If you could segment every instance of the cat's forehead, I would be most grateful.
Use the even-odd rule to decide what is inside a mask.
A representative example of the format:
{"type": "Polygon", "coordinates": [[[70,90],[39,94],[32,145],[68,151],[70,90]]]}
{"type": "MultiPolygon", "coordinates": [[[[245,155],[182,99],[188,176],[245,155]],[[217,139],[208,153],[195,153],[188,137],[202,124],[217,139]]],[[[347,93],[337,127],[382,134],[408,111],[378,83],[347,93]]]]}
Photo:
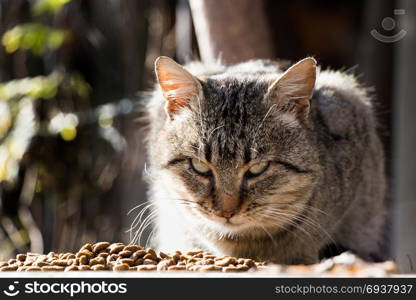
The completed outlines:
{"type": "Polygon", "coordinates": [[[294,128],[293,124],[297,124],[294,116],[279,112],[271,99],[266,96],[270,83],[266,81],[246,78],[223,78],[221,79],[210,79],[202,81],[203,96],[189,113],[188,122],[186,126],[187,130],[180,133],[186,142],[187,153],[202,157],[218,166],[231,167],[246,163],[265,154],[273,155],[279,150],[276,141],[282,140],[282,146],[289,143],[285,136],[292,135],[294,128]]]}
{"type": "Polygon", "coordinates": [[[268,120],[264,121],[264,118],[270,106],[264,98],[268,88],[268,84],[266,82],[254,80],[239,80],[235,78],[228,78],[226,79],[211,79],[206,81],[202,84],[204,97],[200,104],[199,113],[195,118],[200,136],[198,148],[202,148],[206,158],[213,161],[234,162],[238,161],[242,162],[250,160],[258,142],[264,139],[270,129],[269,125],[265,128],[261,128],[262,120],[264,125],[268,124],[268,120]]]}
{"type": "Polygon", "coordinates": [[[269,84],[253,80],[245,80],[243,81],[232,78],[225,80],[209,80],[203,83],[203,99],[201,102],[201,115],[206,126],[211,128],[211,130],[220,126],[223,131],[228,129],[228,134],[234,135],[240,132],[248,132],[255,126],[268,110],[269,104],[264,100],[269,84]]]}
{"type": "Polygon", "coordinates": [[[249,78],[228,77],[230,78],[216,79],[210,78],[202,83],[203,93],[204,98],[202,102],[203,108],[207,113],[214,111],[220,111],[222,116],[244,117],[238,114],[248,113],[253,116],[264,108],[264,98],[269,86],[268,82],[261,80],[256,80],[255,78],[247,79],[249,78]]]}

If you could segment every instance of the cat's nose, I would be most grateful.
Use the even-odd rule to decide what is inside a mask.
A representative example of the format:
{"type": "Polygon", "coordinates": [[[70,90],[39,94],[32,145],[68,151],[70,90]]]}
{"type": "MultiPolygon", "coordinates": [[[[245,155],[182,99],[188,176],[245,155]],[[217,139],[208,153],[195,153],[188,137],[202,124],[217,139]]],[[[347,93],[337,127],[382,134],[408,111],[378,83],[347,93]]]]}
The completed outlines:
{"type": "Polygon", "coordinates": [[[234,212],[232,211],[221,211],[221,215],[226,218],[228,219],[232,217],[234,214],[234,212]]]}
{"type": "Polygon", "coordinates": [[[225,195],[219,198],[219,215],[228,219],[232,217],[240,206],[240,202],[238,198],[239,197],[228,196],[230,195],[225,195]]]}

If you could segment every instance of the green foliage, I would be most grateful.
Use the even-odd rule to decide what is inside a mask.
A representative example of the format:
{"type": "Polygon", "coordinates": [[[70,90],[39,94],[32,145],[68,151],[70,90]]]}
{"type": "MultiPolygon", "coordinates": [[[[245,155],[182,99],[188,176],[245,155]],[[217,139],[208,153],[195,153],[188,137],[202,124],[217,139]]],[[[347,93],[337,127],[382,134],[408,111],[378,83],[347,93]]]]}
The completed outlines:
{"type": "Polygon", "coordinates": [[[71,1],[72,0],[37,0],[33,6],[32,11],[34,15],[40,15],[45,13],[49,13],[54,14],[60,11],[65,4],[71,1]]]}
{"type": "MultiPolygon", "coordinates": [[[[39,125],[35,115],[33,101],[37,99],[48,99],[56,97],[60,89],[64,89],[67,93],[83,98],[89,97],[90,87],[79,74],[67,74],[56,71],[47,76],[40,76],[29,78],[18,79],[3,83],[0,83],[0,182],[5,181],[12,181],[17,174],[20,161],[27,150],[32,138],[36,135],[39,125]]],[[[51,134],[59,134],[61,138],[67,141],[73,140],[77,134],[78,117],[74,113],[67,114],[59,113],[48,121],[48,129],[51,134]]]]}
{"type": "Polygon", "coordinates": [[[35,133],[36,129],[35,117],[32,100],[26,97],[24,97],[19,101],[6,104],[6,102],[0,102],[0,115],[6,119],[1,119],[0,126],[3,130],[0,134],[0,182],[5,181],[12,181],[17,175],[20,161],[27,149],[31,140],[35,133]]]}
{"type": "Polygon", "coordinates": [[[88,97],[91,91],[91,87],[84,79],[80,74],[76,73],[68,77],[68,85],[67,87],[71,90],[69,91],[74,91],[79,97],[84,99],[88,97]]]}
{"type": "MultiPolygon", "coordinates": [[[[59,97],[60,91],[64,94],[84,99],[88,97],[91,89],[88,83],[78,73],[70,74],[60,71],[55,71],[46,76],[29,77],[0,83],[0,181],[11,181],[16,177],[20,162],[27,150],[31,140],[38,132],[40,125],[35,114],[34,99],[48,99],[59,97]]],[[[18,50],[29,51],[37,56],[41,56],[47,51],[53,51],[58,49],[69,39],[70,31],[54,28],[35,22],[17,25],[4,33],[1,40],[6,52],[13,53],[18,50]]],[[[65,140],[70,141],[76,137],[78,121],[77,116],[72,113],[66,114],[54,112],[43,127],[48,128],[50,134],[58,134],[65,140]]],[[[45,14],[55,14],[61,10],[64,5],[70,2],[70,0],[38,0],[33,3],[31,10],[32,14],[35,17],[45,14]]]]}
{"type": "Polygon", "coordinates": [[[14,80],[4,83],[0,83],[0,101],[4,101],[21,98],[25,96],[29,97],[33,99],[41,98],[48,99],[53,97],[57,94],[58,85],[62,82],[63,74],[58,72],[54,72],[48,76],[39,76],[31,78],[26,78],[14,80]]]}
{"type": "Polygon", "coordinates": [[[62,83],[65,83],[64,88],[68,91],[82,98],[88,98],[91,89],[88,83],[84,80],[82,76],[76,73],[74,74],[66,75],[61,72],[56,71],[47,76],[37,76],[35,77],[12,80],[4,83],[0,83],[0,101],[6,101],[15,99],[19,99],[23,97],[29,97],[32,99],[39,99],[37,98],[49,99],[55,97],[59,88],[62,83]]]}
{"type": "MultiPolygon", "coordinates": [[[[35,99],[41,98],[48,99],[54,97],[57,93],[59,84],[63,81],[64,75],[58,72],[54,72],[48,76],[39,76],[31,78],[26,78],[14,80],[4,83],[0,83],[0,142],[5,142],[12,135],[11,132],[23,124],[28,124],[24,122],[16,123],[18,117],[24,107],[23,104],[28,105],[31,109],[33,104],[31,102],[35,99]]],[[[26,115],[30,114],[30,112],[26,111],[26,115]]]]}
{"type": "Polygon", "coordinates": [[[36,23],[28,23],[26,24],[16,26],[10,30],[6,31],[2,38],[2,43],[8,53],[12,53],[20,49],[31,50],[35,55],[40,55],[44,53],[46,49],[55,50],[59,48],[69,36],[68,32],[64,30],[55,29],[36,23]]]}
{"type": "Polygon", "coordinates": [[[70,250],[76,238],[86,241],[96,239],[98,233],[115,231],[112,217],[106,216],[116,207],[111,198],[113,184],[120,173],[123,154],[127,144],[117,127],[125,123],[117,117],[132,112],[135,106],[129,99],[103,104],[107,99],[106,90],[114,96],[119,94],[119,83],[114,90],[104,86],[103,93],[98,93],[90,99],[91,87],[81,74],[87,74],[99,88],[106,84],[92,56],[96,53],[100,54],[100,67],[107,68],[113,65],[101,65],[102,47],[94,43],[88,43],[90,33],[99,30],[88,14],[97,10],[74,2],[65,7],[69,0],[23,0],[19,1],[5,1],[3,30],[0,36],[0,47],[4,47],[2,73],[8,81],[0,83],[0,195],[3,203],[0,215],[0,257],[10,257],[14,251],[21,252],[29,251],[42,253],[46,251],[63,249],[70,250]],[[101,207],[110,212],[103,214],[101,207]]]}

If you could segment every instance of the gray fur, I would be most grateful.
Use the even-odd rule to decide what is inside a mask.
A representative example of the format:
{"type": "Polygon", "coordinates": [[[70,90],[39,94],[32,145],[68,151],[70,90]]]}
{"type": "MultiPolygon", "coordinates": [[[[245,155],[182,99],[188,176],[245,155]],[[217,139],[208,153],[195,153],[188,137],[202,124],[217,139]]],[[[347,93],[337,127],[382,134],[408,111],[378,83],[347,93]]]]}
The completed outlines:
{"type": "Polygon", "coordinates": [[[196,99],[173,120],[167,118],[164,108],[165,102],[158,87],[146,107],[150,124],[147,142],[148,155],[149,197],[153,206],[155,233],[152,246],[167,251],[201,248],[214,253],[259,259],[288,264],[317,262],[324,249],[331,245],[350,250],[367,259],[380,257],[385,225],[385,189],[384,158],[381,144],[376,132],[376,123],[368,91],[361,87],[353,76],[333,71],[321,71],[317,76],[308,123],[299,122],[273,104],[273,100],[265,97],[268,87],[283,73],[277,62],[256,60],[229,67],[220,65],[207,67],[199,63],[188,65],[188,70],[200,79],[203,89],[203,99],[196,99]],[[241,229],[230,229],[217,218],[211,216],[215,211],[215,200],[219,193],[239,195],[245,211],[240,213],[241,229]],[[242,166],[259,157],[275,161],[264,175],[247,183],[236,174],[242,166]],[[215,166],[216,177],[212,179],[201,178],[190,169],[187,157],[200,157],[215,166]]]}

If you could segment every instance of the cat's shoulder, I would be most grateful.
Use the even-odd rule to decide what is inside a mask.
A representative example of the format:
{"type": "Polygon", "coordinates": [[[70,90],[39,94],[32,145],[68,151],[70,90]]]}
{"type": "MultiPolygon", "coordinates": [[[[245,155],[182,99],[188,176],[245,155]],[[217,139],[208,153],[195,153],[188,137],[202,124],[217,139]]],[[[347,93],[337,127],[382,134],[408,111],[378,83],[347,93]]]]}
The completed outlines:
{"type": "Polygon", "coordinates": [[[317,77],[312,107],[315,107],[315,112],[321,122],[326,125],[333,132],[342,135],[347,135],[353,131],[365,131],[368,125],[372,126],[374,122],[374,114],[372,102],[372,89],[364,86],[353,74],[349,74],[341,71],[326,70],[319,72],[317,77]]]}
{"type": "Polygon", "coordinates": [[[363,85],[358,79],[355,75],[345,72],[341,71],[327,70],[323,70],[318,73],[315,86],[315,90],[320,91],[323,93],[334,94],[343,99],[353,104],[371,106],[371,95],[372,89],[363,85]]]}

